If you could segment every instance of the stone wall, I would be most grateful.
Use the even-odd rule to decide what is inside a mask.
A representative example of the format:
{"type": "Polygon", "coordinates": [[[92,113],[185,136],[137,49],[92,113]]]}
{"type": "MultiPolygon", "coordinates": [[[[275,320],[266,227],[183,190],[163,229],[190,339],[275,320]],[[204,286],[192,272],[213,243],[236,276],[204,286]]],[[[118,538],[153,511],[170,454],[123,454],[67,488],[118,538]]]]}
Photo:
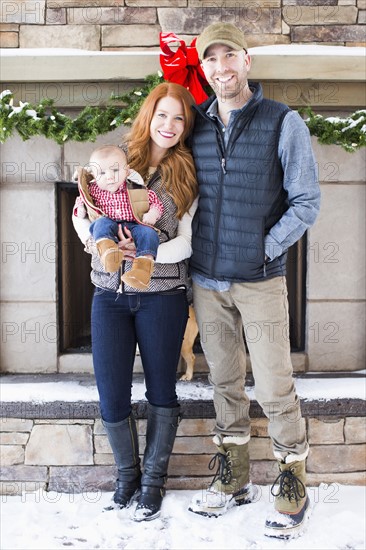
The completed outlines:
{"type": "Polygon", "coordinates": [[[271,44],[293,44],[315,43],[351,46],[365,44],[366,0],[268,0],[262,2],[227,0],[38,0],[3,0],[1,6],[0,32],[1,48],[36,48],[63,47],[93,50],[122,50],[130,48],[157,49],[160,31],[173,32],[188,40],[199,33],[209,23],[219,21],[230,22],[242,27],[247,36],[249,47],[271,44]]]}
{"type": "MultiPolygon", "coordinates": [[[[1,463],[0,493],[11,495],[42,489],[46,491],[86,493],[113,489],[116,472],[110,447],[100,419],[87,419],[67,420],[3,418],[0,422],[0,441],[1,463]]],[[[339,484],[365,484],[364,468],[365,444],[364,417],[309,417],[307,421],[310,450],[307,466],[309,485],[314,487],[323,482],[329,485],[322,488],[324,498],[336,497],[339,484]]],[[[213,419],[188,419],[181,420],[169,467],[168,489],[201,489],[208,485],[212,476],[208,469],[208,462],[216,451],[211,434],[213,419]]],[[[272,447],[267,430],[268,420],[256,417],[252,422],[252,437],[250,442],[251,476],[253,483],[264,485],[272,483],[277,475],[277,465],[273,458],[272,447]]],[[[144,449],[146,420],[138,420],[138,431],[140,438],[140,454],[144,449]]]]}

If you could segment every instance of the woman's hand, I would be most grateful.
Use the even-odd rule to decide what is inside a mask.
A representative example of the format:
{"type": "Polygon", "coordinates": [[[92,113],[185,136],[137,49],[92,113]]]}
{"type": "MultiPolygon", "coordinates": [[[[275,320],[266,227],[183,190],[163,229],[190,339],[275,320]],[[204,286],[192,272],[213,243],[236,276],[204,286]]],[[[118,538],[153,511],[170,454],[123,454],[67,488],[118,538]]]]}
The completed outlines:
{"type": "Polygon", "coordinates": [[[126,227],[122,228],[121,224],[118,225],[118,231],[117,235],[119,240],[118,247],[123,251],[126,258],[131,258],[131,259],[135,258],[136,253],[136,249],[130,230],[126,227]]]}

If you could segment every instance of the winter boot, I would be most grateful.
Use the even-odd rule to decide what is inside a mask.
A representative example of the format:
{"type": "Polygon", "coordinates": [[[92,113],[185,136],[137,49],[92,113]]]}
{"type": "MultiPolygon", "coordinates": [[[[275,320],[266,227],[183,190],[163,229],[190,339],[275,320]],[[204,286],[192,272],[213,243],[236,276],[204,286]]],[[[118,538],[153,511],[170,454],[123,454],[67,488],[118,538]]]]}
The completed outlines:
{"type": "Polygon", "coordinates": [[[159,516],[163,498],[165,494],[165,485],[167,477],[168,466],[175,439],[180,417],[180,407],[170,408],[156,407],[148,404],[148,417],[147,422],[146,445],[144,456],[144,471],[141,483],[141,495],[133,517],[134,520],[139,522],[153,520],[159,516]]]}
{"type": "Polygon", "coordinates": [[[288,462],[282,461],[278,462],[280,473],[271,488],[271,492],[275,499],[275,511],[267,519],[265,525],[265,535],[282,539],[296,538],[304,532],[310,513],[310,502],[306,490],[305,460],[299,461],[289,461],[290,456],[293,460],[294,454],[287,457],[288,462]],[[274,487],[278,484],[277,491],[274,487]]]}
{"type": "Polygon", "coordinates": [[[233,506],[237,506],[251,502],[255,499],[256,493],[256,488],[252,486],[249,480],[249,437],[224,436],[216,435],[212,441],[218,446],[218,452],[214,455],[209,464],[209,469],[212,470],[217,467],[215,475],[208,489],[196,494],[193,498],[188,510],[207,517],[217,517],[223,515],[227,510],[233,506]]]}
{"type": "Polygon", "coordinates": [[[116,423],[111,423],[103,422],[118,470],[118,478],[116,482],[116,487],[113,499],[116,504],[121,508],[128,507],[139,495],[141,483],[141,478],[140,461],[138,447],[138,439],[134,417],[130,416],[123,421],[116,423]]]}
{"type": "Polygon", "coordinates": [[[102,263],[103,267],[106,272],[113,273],[119,270],[124,257],[123,251],[119,249],[118,244],[111,239],[104,238],[97,241],[96,244],[101,263],[102,263]]]}
{"type": "Polygon", "coordinates": [[[154,262],[152,259],[141,256],[134,259],[133,264],[131,270],[123,274],[121,278],[124,283],[131,287],[138,289],[145,289],[149,287],[150,281],[154,268],[154,262]]]}

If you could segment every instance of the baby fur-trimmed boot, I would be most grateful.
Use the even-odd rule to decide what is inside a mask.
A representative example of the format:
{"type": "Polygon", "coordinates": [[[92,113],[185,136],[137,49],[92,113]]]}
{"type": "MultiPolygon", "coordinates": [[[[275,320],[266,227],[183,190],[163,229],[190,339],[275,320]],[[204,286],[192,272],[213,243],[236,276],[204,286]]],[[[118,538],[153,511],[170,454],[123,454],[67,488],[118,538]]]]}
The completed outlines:
{"type": "Polygon", "coordinates": [[[151,259],[143,256],[139,256],[133,260],[132,269],[128,271],[122,275],[121,280],[126,284],[131,287],[144,290],[149,286],[152,273],[154,269],[154,261],[151,259]]]}
{"type": "Polygon", "coordinates": [[[280,472],[271,489],[271,493],[275,498],[275,509],[266,520],[265,527],[265,535],[271,537],[282,539],[288,539],[295,538],[303,534],[310,515],[310,503],[306,488],[306,483],[305,460],[296,460],[295,455],[288,455],[285,460],[278,461],[279,470],[280,472]],[[277,489],[274,488],[278,485],[277,489]]]}
{"type": "Polygon", "coordinates": [[[120,267],[124,257],[123,251],[119,249],[118,244],[111,239],[104,238],[97,241],[96,244],[100,260],[102,264],[105,271],[111,273],[118,271],[120,267]]]}

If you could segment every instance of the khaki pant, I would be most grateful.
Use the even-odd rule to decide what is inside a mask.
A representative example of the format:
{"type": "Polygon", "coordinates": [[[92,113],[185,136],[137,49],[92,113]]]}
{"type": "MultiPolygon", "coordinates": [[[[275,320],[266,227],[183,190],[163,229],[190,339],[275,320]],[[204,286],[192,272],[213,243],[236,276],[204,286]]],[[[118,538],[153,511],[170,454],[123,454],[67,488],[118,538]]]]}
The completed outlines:
{"type": "Polygon", "coordinates": [[[210,369],[209,380],[214,388],[214,403],[216,414],[215,433],[246,437],[250,435],[249,401],[244,389],[246,369],[246,356],[243,331],[250,356],[255,384],[255,396],[269,420],[269,434],[272,440],[276,458],[284,458],[289,454],[301,455],[308,452],[304,421],[301,416],[300,403],[296,394],[292,375],[293,371],[290,355],[288,303],[285,277],[276,277],[267,280],[253,283],[233,283],[229,291],[219,292],[205,289],[196,284],[193,285],[193,300],[200,333],[201,344],[210,369]]]}

